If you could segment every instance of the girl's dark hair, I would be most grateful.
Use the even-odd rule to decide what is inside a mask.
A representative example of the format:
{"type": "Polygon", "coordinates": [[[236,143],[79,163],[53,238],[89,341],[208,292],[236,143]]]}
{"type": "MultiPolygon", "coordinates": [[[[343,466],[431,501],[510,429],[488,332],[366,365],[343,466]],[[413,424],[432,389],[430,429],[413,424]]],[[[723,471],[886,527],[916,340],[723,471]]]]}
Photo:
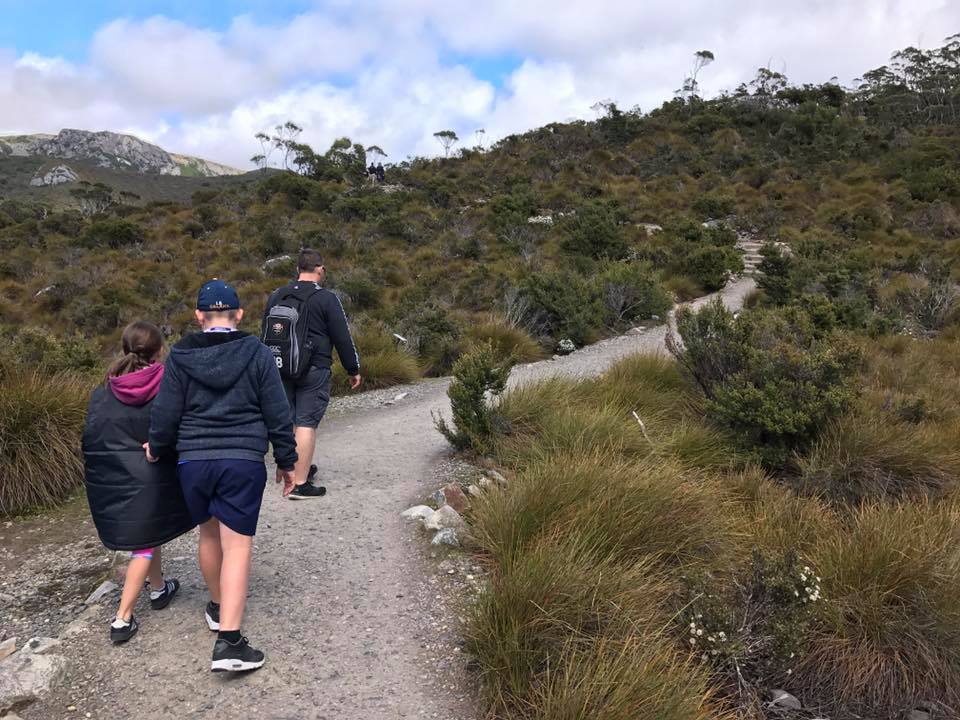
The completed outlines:
{"type": "Polygon", "coordinates": [[[128,325],[124,330],[121,341],[122,353],[110,366],[107,372],[107,377],[116,377],[140,370],[147,367],[158,360],[163,350],[163,336],[161,331],[155,324],[145,321],[137,321],[128,325]]]}

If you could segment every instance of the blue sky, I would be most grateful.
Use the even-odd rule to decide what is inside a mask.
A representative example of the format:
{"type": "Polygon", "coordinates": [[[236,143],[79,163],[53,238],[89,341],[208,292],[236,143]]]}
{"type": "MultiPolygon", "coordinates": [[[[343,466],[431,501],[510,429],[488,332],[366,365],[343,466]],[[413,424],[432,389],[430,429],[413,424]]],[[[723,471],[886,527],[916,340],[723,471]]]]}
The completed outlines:
{"type": "Polygon", "coordinates": [[[774,67],[796,82],[822,82],[835,75],[848,84],[861,73],[885,63],[893,51],[911,44],[930,47],[960,29],[960,2],[953,0],[693,0],[470,0],[143,0],[0,0],[0,133],[55,132],[64,127],[131,132],[170,149],[244,167],[258,149],[253,134],[290,119],[305,128],[301,139],[322,149],[341,136],[385,148],[393,160],[441,152],[432,133],[451,128],[472,145],[477,128],[485,128],[487,142],[554,121],[595,117],[590,106],[607,99],[648,110],[673,97],[698,49],[711,49],[717,60],[700,74],[701,89],[708,96],[750,80],[760,65],[774,67]]]}

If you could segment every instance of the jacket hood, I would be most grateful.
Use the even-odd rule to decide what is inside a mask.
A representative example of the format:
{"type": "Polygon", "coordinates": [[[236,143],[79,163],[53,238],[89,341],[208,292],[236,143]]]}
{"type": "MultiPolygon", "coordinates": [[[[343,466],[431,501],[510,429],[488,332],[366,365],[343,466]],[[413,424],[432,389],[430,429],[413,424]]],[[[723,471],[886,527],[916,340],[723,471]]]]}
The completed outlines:
{"type": "Polygon", "coordinates": [[[109,377],[109,387],[116,398],[124,404],[134,406],[141,406],[152,400],[158,392],[165,367],[158,362],[138,371],[115,377],[109,377]]]}
{"type": "Polygon", "coordinates": [[[186,336],[172,348],[170,357],[184,373],[197,382],[216,390],[224,390],[233,386],[261,348],[261,343],[258,338],[242,331],[197,333],[186,336]]]}

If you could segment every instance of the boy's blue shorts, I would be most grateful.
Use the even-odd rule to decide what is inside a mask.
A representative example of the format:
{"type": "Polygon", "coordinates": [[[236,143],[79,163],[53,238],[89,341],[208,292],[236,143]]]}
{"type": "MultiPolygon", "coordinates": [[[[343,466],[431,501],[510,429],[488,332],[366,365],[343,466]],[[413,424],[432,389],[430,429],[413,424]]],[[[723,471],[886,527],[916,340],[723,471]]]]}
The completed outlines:
{"type": "Polygon", "coordinates": [[[178,476],[191,517],[195,523],[200,524],[214,517],[237,533],[249,536],[255,536],[266,479],[266,468],[264,462],[236,459],[220,459],[216,460],[192,460],[178,464],[178,476]]]}

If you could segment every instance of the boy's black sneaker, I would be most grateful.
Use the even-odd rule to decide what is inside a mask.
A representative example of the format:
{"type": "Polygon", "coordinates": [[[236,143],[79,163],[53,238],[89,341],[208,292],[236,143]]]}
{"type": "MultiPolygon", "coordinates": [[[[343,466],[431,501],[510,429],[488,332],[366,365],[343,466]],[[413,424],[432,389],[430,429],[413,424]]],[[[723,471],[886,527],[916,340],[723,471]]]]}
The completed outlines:
{"type": "Polygon", "coordinates": [[[131,639],[138,632],[138,624],[135,617],[131,616],[129,623],[118,627],[115,620],[110,627],[110,639],[112,643],[116,645],[124,643],[131,639]]]}
{"type": "Polygon", "coordinates": [[[164,587],[160,594],[156,598],[152,592],[150,602],[152,610],[161,610],[167,607],[177,593],[180,587],[180,582],[176,579],[166,579],[164,582],[164,587]]]}
{"type": "Polygon", "coordinates": [[[210,630],[215,632],[219,631],[220,613],[220,606],[210,601],[207,605],[205,611],[205,619],[210,630]]]}
{"type": "Polygon", "coordinates": [[[251,647],[248,642],[247,638],[241,638],[237,643],[231,643],[224,639],[218,639],[214,646],[211,667],[212,672],[243,672],[258,669],[265,663],[264,653],[251,647]]]}
{"type": "Polygon", "coordinates": [[[294,488],[288,497],[292,500],[299,500],[312,499],[322,497],[326,494],[326,487],[314,485],[311,482],[307,482],[294,488]]]}

